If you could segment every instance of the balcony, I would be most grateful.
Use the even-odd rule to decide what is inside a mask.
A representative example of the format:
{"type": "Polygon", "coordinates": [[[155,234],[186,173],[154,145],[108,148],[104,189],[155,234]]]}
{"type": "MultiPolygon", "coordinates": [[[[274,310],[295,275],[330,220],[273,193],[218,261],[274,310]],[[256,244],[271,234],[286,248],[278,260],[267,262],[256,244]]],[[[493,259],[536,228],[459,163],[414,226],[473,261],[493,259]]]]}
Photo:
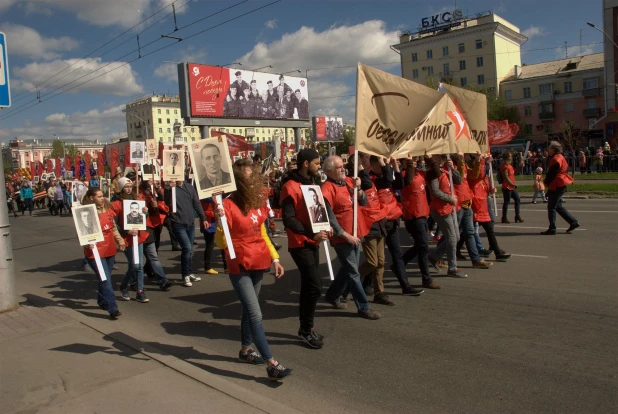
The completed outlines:
{"type": "Polygon", "coordinates": [[[555,117],[554,112],[549,112],[545,111],[547,112],[540,112],[539,115],[539,119],[542,120],[553,120],[555,117]]]}
{"type": "Polygon", "coordinates": [[[602,111],[601,108],[586,108],[588,109],[584,109],[583,112],[584,117],[597,117],[601,116],[602,111]]]}
{"type": "Polygon", "coordinates": [[[587,89],[583,89],[582,92],[582,97],[586,97],[599,96],[603,93],[602,92],[601,88],[589,88],[587,89]]]}

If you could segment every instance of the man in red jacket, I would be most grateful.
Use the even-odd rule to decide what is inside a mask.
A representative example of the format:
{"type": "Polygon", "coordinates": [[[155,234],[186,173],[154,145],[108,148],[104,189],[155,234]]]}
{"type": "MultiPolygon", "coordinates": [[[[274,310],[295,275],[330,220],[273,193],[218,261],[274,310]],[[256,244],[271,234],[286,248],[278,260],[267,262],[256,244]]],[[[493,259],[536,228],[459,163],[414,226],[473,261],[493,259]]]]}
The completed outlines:
{"type": "Polygon", "coordinates": [[[569,213],[563,206],[562,198],[566,190],[566,186],[574,182],[573,178],[567,173],[568,169],[568,164],[562,153],[562,145],[556,141],[552,141],[548,147],[548,151],[551,158],[549,162],[548,169],[544,182],[548,189],[547,194],[548,201],[547,206],[548,211],[549,227],[547,231],[540,233],[544,235],[555,235],[557,231],[555,222],[557,212],[570,225],[566,232],[570,234],[572,231],[580,226],[576,218],[569,213]]]}

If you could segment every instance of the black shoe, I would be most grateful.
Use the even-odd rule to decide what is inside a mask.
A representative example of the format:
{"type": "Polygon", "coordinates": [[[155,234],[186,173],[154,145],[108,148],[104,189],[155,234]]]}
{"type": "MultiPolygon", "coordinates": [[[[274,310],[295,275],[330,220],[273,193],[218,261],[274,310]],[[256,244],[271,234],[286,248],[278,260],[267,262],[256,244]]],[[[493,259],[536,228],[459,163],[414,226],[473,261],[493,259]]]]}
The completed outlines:
{"type": "Polygon", "coordinates": [[[312,331],[308,333],[303,332],[299,330],[298,333],[298,337],[305,343],[310,347],[314,349],[319,349],[323,347],[323,342],[319,335],[314,331],[312,331]]]}
{"type": "Polygon", "coordinates": [[[403,288],[402,291],[402,295],[407,296],[417,296],[421,295],[424,291],[424,289],[416,288],[409,286],[410,287],[403,288]]]}
{"type": "Polygon", "coordinates": [[[265,362],[262,356],[251,348],[249,348],[249,349],[246,353],[242,353],[242,351],[239,351],[239,361],[255,365],[263,365],[265,362]]]}
{"type": "Polygon", "coordinates": [[[104,303],[99,303],[98,305],[100,309],[104,310],[108,310],[108,305],[105,301],[104,303]]]}
{"type": "Polygon", "coordinates": [[[456,258],[459,260],[467,260],[467,259],[461,252],[457,251],[456,254],[456,258]]]}
{"type": "Polygon", "coordinates": [[[366,294],[366,295],[370,296],[374,294],[374,291],[373,287],[369,286],[367,287],[365,287],[364,290],[366,294]]]}
{"type": "Polygon", "coordinates": [[[347,304],[335,301],[331,301],[327,299],[326,298],[326,302],[330,304],[334,309],[342,310],[347,308],[347,304]]]}
{"type": "Polygon", "coordinates": [[[540,233],[542,235],[555,235],[557,234],[556,230],[549,230],[549,229],[545,231],[540,233]]]}
{"type": "Polygon", "coordinates": [[[266,368],[267,374],[269,379],[275,381],[281,380],[288,376],[292,375],[292,369],[283,367],[281,364],[277,363],[277,365],[272,365],[266,368]]]}
{"type": "Polygon", "coordinates": [[[371,320],[376,320],[380,319],[381,315],[381,314],[371,309],[370,308],[367,312],[359,311],[357,313],[360,317],[371,320]]]}
{"type": "Polygon", "coordinates": [[[170,287],[174,285],[176,281],[172,280],[166,280],[165,282],[160,285],[160,290],[163,291],[168,291],[170,287]]]}
{"type": "Polygon", "coordinates": [[[110,320],[116,320],[123,314],[118,310],[110,314],[110,320]]]}
{"type": "Polygon", "coordinates": [[[499,254],[496,254],[496,260],[503,261],[504,261],[510,258],[511,256],[512,255],[505,252],[503,252],[499,254]]]}
{"type": "Polygon", "coordinates": [[[395,306],[395,302],[391,300],[390,299],[385,293],[379,293],[374,296],[374,300],[373,301],[374,303],[389,306],[395,306]]]}
{"type": "Polygon", "coordinates": [[[570,225],[566,232],[567,234],[571,234],[572,231],[581,226],[580,225],[578,222],[575,222],[570,225]]]}
{"type": "Polygon", "coordinates": [[[145,303],[149,302],[149,300],[146,296],[144,292],[145,291],[138,291],[136,297],[136,301],[141,303],[145,303]]]}
{"type": "Polygon", "coordinates": [[[479,251],[479,255],[484,257],[488,257],[492,254],[492,250],[484,249],[482,249],[479,251]]]}

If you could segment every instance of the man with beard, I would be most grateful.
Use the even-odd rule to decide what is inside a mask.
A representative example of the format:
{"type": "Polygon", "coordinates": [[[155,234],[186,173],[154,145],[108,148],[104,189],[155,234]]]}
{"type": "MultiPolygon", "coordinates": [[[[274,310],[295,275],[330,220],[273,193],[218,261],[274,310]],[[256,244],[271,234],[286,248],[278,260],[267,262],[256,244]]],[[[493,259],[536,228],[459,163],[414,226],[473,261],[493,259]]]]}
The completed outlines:
{"type": "Polygon", "coordinates": [[[246,81],[242,80],[242,73],[239,71],[235,72],[236,80],[230,85],[230,89],[235,87],[239,93],[240,93],[246,89],[244,88],[250,89],[249,85],[246,81]]]}
{"type": "Polygon", "coordinates": [[[298,113],[299,119],[309,119],[309,108],[308,101],[302,97],[302,92],[298,89],[295,91],[295,95],[298,103],[297,102],[298,113]]]}
{"type": "Polygon", "coordinates": [[[127,216],[127,224],[132,224],[139,225],[143,224],[143,216],[141,215],[139,210],[140,210],[138,202],[134,202],[130,204],[130,212],[127,216]]]}
{"type": "Polygon", "coordinates": [[[281,190],[282,220],[288,236],[289,251],[300,273],[301,283],[299,305],[299,313],[300,327],[298,333],[300,339],[313,349],[320,349],[323,345],[323,337],[314,330],[314,319],[317,302],[321,294],[321,280],[319,270],[319,243],[328,239],[330,233],[324,230],[314,234],[306,205],[300,185],[312,185],[320,167],[320,157],[317,151],[305,148],[297,154],[297,169],[289,174],[281,190]]]}
{"type": "Polygon", "coordinates": [[[238,117],[239,113],[240,105],[237,97],[237,93],[238,89],[236,87],[234,82],[230,88],[227,96],[224,102],[223,112],[223,116],[234,117],[238,117]]]}

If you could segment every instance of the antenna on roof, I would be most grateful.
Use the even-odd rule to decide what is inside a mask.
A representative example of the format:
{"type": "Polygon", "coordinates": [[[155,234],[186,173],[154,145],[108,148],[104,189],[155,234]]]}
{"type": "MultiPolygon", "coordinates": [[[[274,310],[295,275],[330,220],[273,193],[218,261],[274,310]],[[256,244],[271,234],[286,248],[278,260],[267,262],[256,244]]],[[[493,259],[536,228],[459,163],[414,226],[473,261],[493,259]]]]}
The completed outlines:
{"type": "Polygon", "coordinates": [[[568,57],[568,52],[567,43],[565,40],[564,44],[565,46],[564,45],[565,51],[565,59],[569,58],[568,57]]]}

